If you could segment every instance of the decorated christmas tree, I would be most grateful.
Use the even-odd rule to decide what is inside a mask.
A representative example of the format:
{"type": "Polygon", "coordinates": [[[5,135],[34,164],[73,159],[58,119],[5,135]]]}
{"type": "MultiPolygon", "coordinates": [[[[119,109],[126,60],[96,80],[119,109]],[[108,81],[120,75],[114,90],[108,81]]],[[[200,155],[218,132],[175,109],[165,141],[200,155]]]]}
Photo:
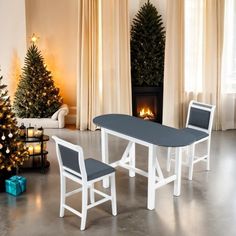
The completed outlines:
{"type": "Polygon", "coordinates": [[[132,86],[157,86],[163,84],[164,66],[165,37],[165,33],[162,20],[155,7],[148,1],[141,8],[135,17],[132,24],[131,33],[131,66],[132,86]]]}
{"type": "Polygon", "coordinates": [[[57,111],[62,104],[62,99],[59,93],[59,89],[55,87],[54,82],[52,78],[51,72],[47,70],[46,66],[44,63],[44,59],[41,54],[34,42],[29,48],[26,55],[21,77],[15,94],[15,98],[13,103],[13,107],[17,117],[24,118],[43,118],[52,116],[53,113],[57,111]]]}
{"type": "Polygon", "coordinates": [[[2,85],[2,81],[3,77],[0,75],[0,172],[5,171],[10,171],[14,168],[16,168],[22,165],[25,159],[29,157],[27,149],[22,142],[18,141],[18,129],[16,120],[15,115],[12,111],[10,101],[10,97],[8,96],[8,92],[6,88],[6,85],[2,85]]]}

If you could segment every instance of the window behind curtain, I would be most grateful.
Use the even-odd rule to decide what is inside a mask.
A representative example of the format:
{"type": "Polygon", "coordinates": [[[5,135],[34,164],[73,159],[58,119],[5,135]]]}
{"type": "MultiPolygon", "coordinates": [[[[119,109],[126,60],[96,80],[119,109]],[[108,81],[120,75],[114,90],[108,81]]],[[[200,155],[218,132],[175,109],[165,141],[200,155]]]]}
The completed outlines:
{"type": "Polygon", "coordinates": [[[184,65],[185,91],[189,92],[191,91],[198,92],[202,92],[203,60],[203,34],[204,30],[203,21],[203,15],[204,11],[203,7],[204,0],[185,0],[184,9],[184,26],[185,30],[184,37],[184,65]]]}
{"type": "Polygon", "coordinates": [[[226,0],[225,3],[224,25],[224,41],[223,50],[222,71],[222,87],[223,93],[235,93],[236,91],[236,1],[234,0],[226,0]]]}

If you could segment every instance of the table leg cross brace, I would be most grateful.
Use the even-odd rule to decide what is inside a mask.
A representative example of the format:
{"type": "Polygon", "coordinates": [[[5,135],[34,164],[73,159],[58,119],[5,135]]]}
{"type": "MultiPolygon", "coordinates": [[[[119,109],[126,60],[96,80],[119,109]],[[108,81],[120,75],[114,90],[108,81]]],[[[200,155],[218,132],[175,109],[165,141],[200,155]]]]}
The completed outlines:
{"type": "MultiPolygon", "coordinates": [[[[136,173],[145,177],[148,177],[148,172],[146,172],[130,164],[132,162],[132,158],[135,158],[133,152],[134,154],[135,143],[130,141],[127,146],[120,160],[112,163],[111,166],[114,167],[120,166],[133,172],[134,174],[133,176],[131,177],[135,176],[135,173],[136,173]]],[[[155,177],[155,189],[158,188],[159,188],[175,180],[176,179],[176,175],[168,176],[170,177],[164,178],[164,177],[157,158],[157,154],[154,163],[155,168],[156,172],[155,177]]]]}

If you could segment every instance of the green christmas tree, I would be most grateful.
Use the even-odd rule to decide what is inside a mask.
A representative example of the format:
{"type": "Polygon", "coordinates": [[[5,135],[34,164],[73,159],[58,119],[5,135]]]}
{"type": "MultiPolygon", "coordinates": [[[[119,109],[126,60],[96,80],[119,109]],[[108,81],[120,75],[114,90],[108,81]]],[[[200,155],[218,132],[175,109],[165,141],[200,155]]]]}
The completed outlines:
{"type": "Polygon", "coordinates": [[[15,94],[15,98],[13,103],[13,107],[17,117],[24,118],[43,118],[52,116],[53,113],[57,111],[62,104],[62,99],[59,93],[59,89],[55,87],[54,82],[52,79],[51,72],[47,70],[46,66],[44,63],[44,59],[41,54],[34,42],[29,48],[26,55],[25,60],[25,64],[22,70],[22,74],[15,94]]]}
{"type": "Polygon", "coordinates": [[[19,137],[18,132],[17,122],[15,116],[15,115],[12,111],[10,101],[10,97],[8,96],[8,92],[6,88],[6,85],[2,85],[2,81],[3,77],[0,75],[0,171],[5,170],[10,171],[14,168],[16,168],[23,164],[24,160],[29,157],[27,149],[22,142],[19,141],[18,138],[19,137]]]}
{"type": "Polygon", "coordinates": [[[155,7],[148,1],[141,8],[135,17],[132,24],[131,33],[131,68],[132,86],[157,86],[163,83],[164,68],[165,38],[165,33],[162,20],[155,7]]]}

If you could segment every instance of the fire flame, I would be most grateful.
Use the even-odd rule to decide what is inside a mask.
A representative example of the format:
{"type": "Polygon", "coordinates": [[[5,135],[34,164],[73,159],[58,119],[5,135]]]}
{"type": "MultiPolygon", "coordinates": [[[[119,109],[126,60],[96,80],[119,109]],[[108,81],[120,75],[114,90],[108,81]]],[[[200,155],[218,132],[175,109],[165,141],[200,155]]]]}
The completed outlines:
{"type": "Polygon", "coordinates": [[[155,116],[152,111],[148,108],[142,108],[139,113],[139,115],[141,118],[148,119],[153,119],[155,116]]]}

